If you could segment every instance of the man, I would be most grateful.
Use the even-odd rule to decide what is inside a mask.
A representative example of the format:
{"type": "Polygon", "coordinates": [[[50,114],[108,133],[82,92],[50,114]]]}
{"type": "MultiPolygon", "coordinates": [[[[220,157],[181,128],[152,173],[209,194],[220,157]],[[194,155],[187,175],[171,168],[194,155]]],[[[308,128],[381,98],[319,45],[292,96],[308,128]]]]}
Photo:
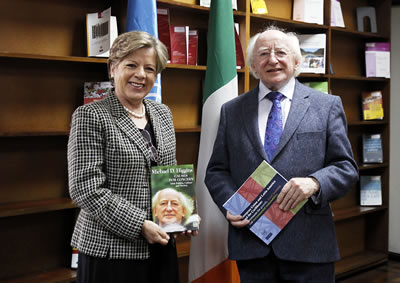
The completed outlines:
{"type": "Polygon", "coordinates": [[[339,254],[330,204],[334,200],[343,196],[358,179],[358,169],[353,157],[350,143],[347,137],[347,128],[345,114],[339,97],[322,93],[303,85],[294,78],[300,73],[301,56],[298,39],[294,34],[284,32],[275,27],[270,27],[264,32],[257,34],[249,41],[247,63],[254,77],[260,80],[256,88],[224,104],[221,110],[220,124],[211,158],[207,170],[205,181],[212,197],[230,223],[228,243],[230,259],[236,260],[242,282],[334,282],[334,262],[339,259],[339,254]],[[289,181],[283,188],[277,199],[280,208],[286,211],[294,207],[303,200],[309,200],[268,246],[246,227],[250,222],[239,215],[233,215],[226,211],[222,206],[264,159],[268,162],[289,181]]]}
{"type": "Polygon", "coordinates": [[[153,197],[152,204],[153,210],[153,214],[154,222],[158,224],[162,227],[164,231],[169,232],[175,232],[189,230],[197,230],[199,221],[197,215],[192,215],[194,208],[193,200],[189,197],[178,191],[172,188],[166,188],[157,192],[153,197]],[[197,219],[197,223],[193,223],[193,218],[197,219]],[[188,219],[192,219],[190,223],[188,223],[188,219]]]}

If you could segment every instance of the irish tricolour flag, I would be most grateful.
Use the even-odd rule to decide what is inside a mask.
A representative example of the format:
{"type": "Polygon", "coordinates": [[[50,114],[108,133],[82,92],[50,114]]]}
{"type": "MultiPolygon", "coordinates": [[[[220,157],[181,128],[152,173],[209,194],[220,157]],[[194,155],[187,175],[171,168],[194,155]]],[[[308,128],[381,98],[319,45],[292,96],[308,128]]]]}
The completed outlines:
{"type": "Polygon", "coordinates": [[[196,192],[199,212],[202,219],[200,226],[200,234],[196,237],[192,237],[189,266],[189,281],[200,282],[239,282],[238,275],[235,263],[227,259],[228,253],[227,244],[228,222],[214,203],[204,183],[205,171],[211,155],[219,123],[220,109],[223,104],[238,95],[237,82],[236,59],[232,0],[212,0],[210,10],[208,32],[208,44],[207,67],[203,97],[203,105],[200,144],[197,172],[196,192]]]}

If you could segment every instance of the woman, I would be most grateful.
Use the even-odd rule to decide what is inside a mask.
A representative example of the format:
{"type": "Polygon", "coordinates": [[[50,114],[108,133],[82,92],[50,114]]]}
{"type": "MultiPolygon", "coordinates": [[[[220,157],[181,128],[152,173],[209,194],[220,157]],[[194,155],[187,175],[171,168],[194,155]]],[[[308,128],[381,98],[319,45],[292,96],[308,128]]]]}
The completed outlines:
{"type": "Polygon", "coordinates": [[[151,91],[158,74],[165,68],[167,61],[167,49],[159,40],[144,32],[135,31],[122,34],[113,42],[108,62],[109,77],[114,87],[103,100],[81,106],[73,114],[68,150],[69,188],[72,200],[81,208],[72,238],[72,246],[79,250],[77,282],[178,282],[177,258],[174,238],[164,232],[152,220],[150,180],[151,165],[176,165],[175,136],[171,113],[168,107],[143,98],[151,91]],[[161,276],[154,279],[154,275],[161,276]]]}

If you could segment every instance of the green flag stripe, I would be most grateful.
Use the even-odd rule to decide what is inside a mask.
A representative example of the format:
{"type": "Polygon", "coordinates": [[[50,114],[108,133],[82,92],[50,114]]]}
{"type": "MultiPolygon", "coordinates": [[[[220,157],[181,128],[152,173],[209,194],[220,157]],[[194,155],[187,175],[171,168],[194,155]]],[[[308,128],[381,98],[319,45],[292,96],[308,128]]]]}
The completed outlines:
{"type": "Polygon", "coordinates": [[[231,0],[213,0],[211,4],[208,29],[208,43],[207,66],[203,96],[203,101],[204,103],[211,94],[233,79],[236,74],[236,59],[235,42],[232,6],[231,0]]]}

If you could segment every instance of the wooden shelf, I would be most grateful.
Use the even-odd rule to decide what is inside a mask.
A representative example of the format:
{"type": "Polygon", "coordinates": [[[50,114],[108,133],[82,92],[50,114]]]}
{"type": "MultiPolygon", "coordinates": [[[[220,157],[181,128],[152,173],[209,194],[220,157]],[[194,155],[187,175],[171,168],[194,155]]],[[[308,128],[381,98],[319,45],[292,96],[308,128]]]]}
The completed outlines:
{"type": "Polygon", "coordinates": [[[391,79],[380,77],[369,77],[353,75],[340,75],[332,74],[328,76],[331,77],[329,78],[336,80],[344,80],[363,81],[367,81],[384,82],[389,82],[390,80],[391,79]]]}
{"type": "Polygon", "coordinates": [[[369,207],[364,207],[358,206],[350,208],[337,210],[334,211],[334,221],[337,222],[345,220],[356,217],[359,217],[365,215],[389,209],[388,208],[388,207],[384,205],[385,206],[369,207]]]}
{"type": "Polygon", "coordinates": [[[2,280],[0,280],[1,283],[24,283],[29,282],[52,283],[64,283],[75,282],[76,280],[76,271],[72,269],[66,268],[58,268],[60,269],[51,270],[31,275],[27,276],[20,277],[16,279],[2,280]]]}
{"type": "Polygon", "coordinates": [[[16,203],[0,204],[0,218],[4,217],[8,217],[22,215],[38,213],[68,209],[77,208],[70,198],[61,198],[59,199],[44,200],[32,201],[20,202],[16,203]]]}
{"type": "Polygon", "coordinates": [[[313,33],[320,32],[320,33],[327,32],[329,27],[325,25],[321,25],[317,24],[296,21],[289,19],[282,18],[268,15],[269,14],[255,14],[251,13],[250,16],[251,16],[251,20],[255,22],[261,22],[261,23],[266,21],[275,22],[279,22],[279,26],[282,26],[289,29],[308,29],[313,30],[313,33]]]}
{"type": "Polygon", "coordinates": [[[329,75],[323,74],[319,74],[305,73],[301,73],[299,76],[299,78],[311,78],[324,79],[328,79],[329,77],[329,75]]]}
{"type": "Polygon", "coordinates": [[[361,126],[375,126],[388,125],[388,122],[385,120],[376,120],[372,121],[353,121],[355,122],[350,121],[348,122],[348,126],[354,127],[361,126]]]}
{"type": "Polygon", "coordinates": [[[107,59],[105,58],[80,57],[70,56],[54,56],[37,54],[15,53],[4,52],[0,52],[0,58],[9,58],[30,59],[41,60],[62,61],[70,62],[91,63],[107,63],[107,59]]]}
{"type": "Polygon", "coordinates": [[[382,163],[376,164],[359,164],[359,171],[365,171],[375,169],[384,168],[388,168],[389,164],[386,162],[382,163]]]}
{"type": "MultiPolygon", "coordinates": [[[[107,58],[98,58],[86,57],[64,56],[53,56],[36,54],[18,53],[0,52],[0,58],[23,59],[28,59],[43,60],[71,62],[86,63],[96,63],[107,64],[107,58]]],[[[167,68],[172,69],[195,70],[202,71],[206,71],[206,66],[198,65],[174,64],[167,64],[167,68]]],[[[244,68],[240,69],[237,69],[237,72],[244,72],[244,68]]]]}
{"type": "Polygon", "coordinates": [[[370,39],[373,38],[381,40],[389,40],[389,38],[385,37],[378,33],[366,32],[361,32],[344,28],[336,27],[331,27],[332,32],[334,33],[346,35],[351,36],[356,36],[358,37],[370,39]]]}
{"type": "Polygon", "coordinates": [[[204,71],[206,70],[206,66],[187,65],[183,64],[167,64],[167,68],[170,69],[182,69],[195,70],[204,71]]]}
{"type": "Polygon", "coordinates": [[[201,131],[201,127],[199,126],[200,127],[186,128],[176,128],[175,131],[177,133],[200,133],[201,131]]]}
{"type": "Polygon", "coordinates": [[[336,279],[338,279],[359,271],[387,262],[388,258],[387,253],[383,253],[370,251],[366,251],[361,253],[353,255],[354,256],[345,257],[335,264],[335,269],[336,279]]]}

